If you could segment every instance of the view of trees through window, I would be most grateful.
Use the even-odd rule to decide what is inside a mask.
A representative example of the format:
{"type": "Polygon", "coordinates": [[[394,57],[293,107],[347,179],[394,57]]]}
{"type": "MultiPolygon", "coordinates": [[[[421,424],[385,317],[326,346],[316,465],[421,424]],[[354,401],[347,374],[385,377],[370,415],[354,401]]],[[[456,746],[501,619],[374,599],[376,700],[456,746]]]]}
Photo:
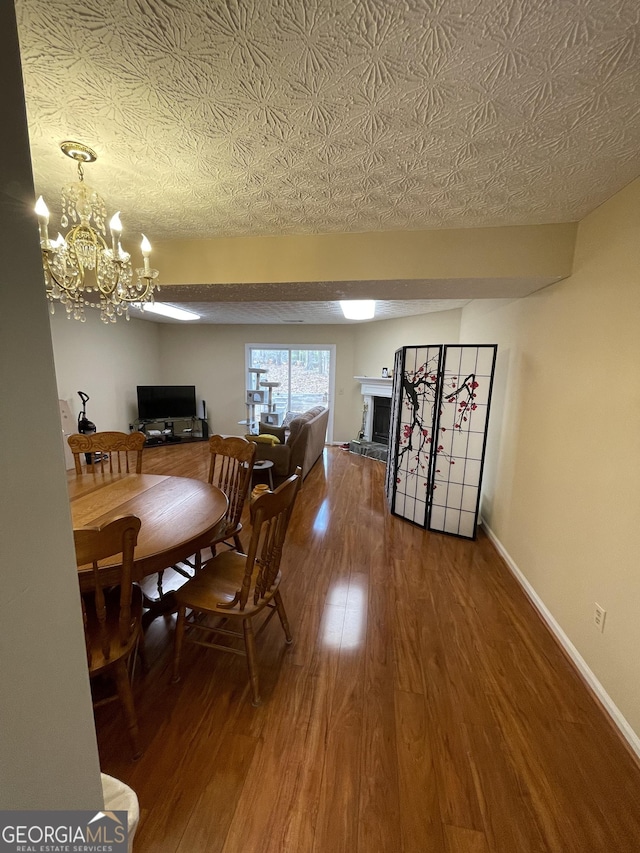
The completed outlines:
{"type": "Polygon", "coordinates": [[[262,348],[250,346],[249,367],[266,369],[268,373],[261,377],[262,381],[279,382],[280,386],[273,389],[273,399],[276,405],[276,411],[283,415],[288,411],[303,412],[312,407],[321,404],[328,405],[330,388],[331,348],[296,348],[292,347],[262,348]]]}

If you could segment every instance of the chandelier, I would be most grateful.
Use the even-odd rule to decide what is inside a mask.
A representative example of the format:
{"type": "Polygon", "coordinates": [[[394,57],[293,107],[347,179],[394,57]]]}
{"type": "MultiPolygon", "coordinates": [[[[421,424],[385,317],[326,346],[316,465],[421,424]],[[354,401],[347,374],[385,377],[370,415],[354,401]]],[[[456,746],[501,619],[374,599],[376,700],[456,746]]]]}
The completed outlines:
{"type": "Polygon", "coordinates": [[[96,161],[97,155],[93,150],[79,143],[67,141],[61,144],[62,152],[77,162],[78,180],[62,188],[62,229],[69,229],[64,237],[60,232],[56,240],[50,241],[48,233],[49,211],[42,197],[38,199],[35,210],[38,217],[46,291],[52,314],[57,301],[63,304],[69,317],[85,322],[85,306],[100,309],[100,316],[105,323],[116,322],[117,317],[123,315],[129,321],[129,304],[152,302],[158,271],[150,268],[149,257],[152,247],[144,234],[141,245],[144,267],[133,270],[130,255],[122,249],[120,242],[122,227],[118,212],[109,220],[111,247],[107,246],[105,222],[107,214],[103,198],[84,182],[83,164],[96,161]]]}

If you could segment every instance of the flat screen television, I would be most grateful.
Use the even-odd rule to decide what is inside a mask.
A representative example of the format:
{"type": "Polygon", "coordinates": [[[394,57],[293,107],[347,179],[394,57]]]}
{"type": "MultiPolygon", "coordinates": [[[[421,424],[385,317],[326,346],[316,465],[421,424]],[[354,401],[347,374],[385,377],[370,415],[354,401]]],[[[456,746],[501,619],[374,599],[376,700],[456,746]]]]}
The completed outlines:
{"type": "Polygon", "coordinates": [[[138,417],[142,421],[164,420],[179,418],[190,418],[196,416],[196,401],[195,386],[137,386],[138,417]]]}

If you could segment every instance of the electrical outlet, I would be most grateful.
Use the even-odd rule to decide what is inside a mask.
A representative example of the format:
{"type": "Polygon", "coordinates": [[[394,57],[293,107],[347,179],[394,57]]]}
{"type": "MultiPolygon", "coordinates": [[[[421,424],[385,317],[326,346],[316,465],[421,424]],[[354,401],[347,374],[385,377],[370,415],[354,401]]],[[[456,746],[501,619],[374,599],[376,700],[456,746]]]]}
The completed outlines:
{"type": "Polygon", "coordinates": [[[595,603],[594,616],[594,623],[601,633],[604,631],[604,628],[606,616],[606,610],[597,603],[595,603]]]}

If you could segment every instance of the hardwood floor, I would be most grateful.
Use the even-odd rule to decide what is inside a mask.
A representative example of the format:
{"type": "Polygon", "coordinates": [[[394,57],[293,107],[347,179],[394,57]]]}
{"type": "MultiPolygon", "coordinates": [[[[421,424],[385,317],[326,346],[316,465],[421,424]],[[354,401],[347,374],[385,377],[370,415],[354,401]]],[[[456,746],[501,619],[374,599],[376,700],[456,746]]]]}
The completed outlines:
{"type": "MultiPolygon", "coordinates": [[[[278,620],[271,621],[259,650],[263,705],[252,709],[244,659],[191,645],[184,650],[181,683],[170,684],[173,617],[155,620],[146,635],[150,672],[137,674],[134,687],[144,756],[131,763],[125,728],[115,705],[99,709],[96,722],[103,770],[130,784],[140,797],[141,819],[135,846],[136,852],[225,853],[541,853],[634,853],[640,850],[640,770],[486,538],[471,542],[423,531],[389,515],[383,493],[383,464],[333,447],[310,473],[298,498],[284,552],[282,592],[295,641],[287,647],[278,620]]],[[[145,450],[143,471],[207,478],[207,447],[205,443],[145,450]]]]}

